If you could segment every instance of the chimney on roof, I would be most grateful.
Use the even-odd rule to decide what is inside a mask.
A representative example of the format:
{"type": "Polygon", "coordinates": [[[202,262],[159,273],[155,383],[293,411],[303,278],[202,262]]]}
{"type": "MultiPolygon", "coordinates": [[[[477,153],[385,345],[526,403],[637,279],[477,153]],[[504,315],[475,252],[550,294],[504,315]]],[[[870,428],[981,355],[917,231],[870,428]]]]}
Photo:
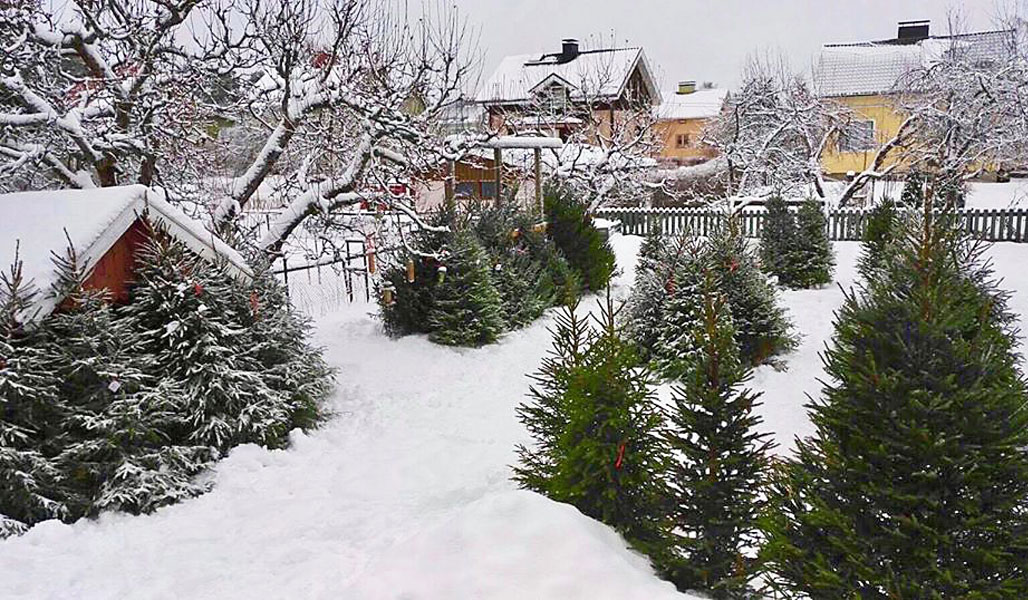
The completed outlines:
{"type": "Polygon", "coordinates": [[[561,53],[558,57],[558,62],[562,64],[569,62],[578,57],[580,53],[579,42],[577,39],[571,38],[566,38],[562,40],[562,48],[561,53]]]}
{"type": "Polygon", "coordinates": [[[684,80],[678,82],[677,93],[679,95],[684,95],[691,94],[695,92],[697,88],[695,80],[684,80]]]}
{"type": "Polygon", "coordinates": [[[902,21],[898,23],[898,30],[897,39],[902,43],[913,43],[929,38],[930,20],[918,20],[916,21],[902,21]]]}

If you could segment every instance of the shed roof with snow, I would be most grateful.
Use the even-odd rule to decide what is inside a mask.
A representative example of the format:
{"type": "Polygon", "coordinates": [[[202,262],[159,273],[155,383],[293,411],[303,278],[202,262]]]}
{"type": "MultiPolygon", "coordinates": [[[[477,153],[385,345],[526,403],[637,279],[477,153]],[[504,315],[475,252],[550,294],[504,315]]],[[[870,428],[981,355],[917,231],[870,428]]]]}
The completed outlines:
{"type": "Polygon", "coordinates": [[[660,93],[655,85],[652,70],[642,48],[579,49],[578,42],[573,40],[565,40],[563,53],[549,54],[541,53],[506,56],[478,92],[475,100],[484,104],[522,104],[532,100],[534,92],[550,83],[558,82],[567,87],[570,99],[574,101],[584,100],[585,89],[592,98],[611,101],[619,99],[628,87],[634,73],[638,71],[651,98],[659,102],[660,93]]]}
{"type": "Polygon", "coordinates": [[[39,293],[34,304],[22,318],[32,320],[52,312],[62,301],[50,291],[57,278],[53,261],[54,254],[63,255],[70,242],[89,278],[99,277],[98,270],[107,269],[119,279],[113,284],[124,286],[131,266],[130,237],[141,235],[141,219],[145,218],[203,258],[225,260],[230,270],[240,276],[251,278],[253,273],[242,256],[196,221],[168,203],[161,193],[140,185],[97,189],[46,191],[0,194],[0,269],[6,271],[14,264],[16,254],[22,265],[23,278],[33,282],[39,293]],[[124,265],[111,265],[112,258],[118,250],[125,250],[119,260],[124,265]]]}

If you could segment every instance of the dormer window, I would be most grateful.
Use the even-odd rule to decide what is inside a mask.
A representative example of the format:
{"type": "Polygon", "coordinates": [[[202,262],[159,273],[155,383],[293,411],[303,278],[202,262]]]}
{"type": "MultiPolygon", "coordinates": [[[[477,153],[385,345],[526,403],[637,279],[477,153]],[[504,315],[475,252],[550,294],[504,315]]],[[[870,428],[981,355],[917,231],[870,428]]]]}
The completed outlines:
{"type": "Polygon", "coordinates": [[[561,114],[567,111],[569,97],[567,88],[559,82],[553,82],[538,91],[537,95],[540,106],[548,113],[561,114]]]}

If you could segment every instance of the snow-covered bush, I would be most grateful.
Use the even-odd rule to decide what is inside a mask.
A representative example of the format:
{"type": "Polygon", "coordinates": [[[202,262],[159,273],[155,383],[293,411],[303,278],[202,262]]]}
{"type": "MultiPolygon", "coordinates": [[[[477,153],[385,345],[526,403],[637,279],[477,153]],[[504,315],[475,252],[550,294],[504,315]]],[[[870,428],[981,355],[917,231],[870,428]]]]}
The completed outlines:
{"type": "Polygon", "coordinates": [[[917,223],[898,238],[892,258],[879,266],[879,275],[846,299],[837,317],[833,342],[824,355],[829,380],[821,396],[810,405],[816,434],[798,443],[795,458],[783,466],[772,496],[776,509],[768,524],[767,564],[777,588],[791,596],[822,598],[871,597],[1028,598],[1027,561],[1022,548],[1028,547],[1028,420],[1026,384],[1019,369],[1018,341],[1006,303],[982,257],[982,249],[963,240],[954,229],[937,220],[933,224],[917,223]]]}
{"type": "Polygon", "coordinates": [[[479,346],[495,342],[505,329],[501,296],[493,282],[488,256],[472,231],[466,229],[455,233],[445,263],[445,277],[434,287],[431,310],[428,315],[429,339],[439,344],[461,346],[479,346]]]}

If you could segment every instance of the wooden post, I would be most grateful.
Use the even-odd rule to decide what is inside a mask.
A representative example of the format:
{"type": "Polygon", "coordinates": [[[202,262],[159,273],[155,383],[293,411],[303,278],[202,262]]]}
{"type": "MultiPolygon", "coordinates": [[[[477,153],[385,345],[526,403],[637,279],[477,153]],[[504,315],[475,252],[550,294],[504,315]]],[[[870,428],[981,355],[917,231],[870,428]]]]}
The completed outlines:
{"type": "Polygon", "coordinates": [[[454,200],[455,177],[456,167],[455,162],[452,160],[448,160],[445,162],[444,173],[444,201],[446,207],[452,207],[454,200]]]}
{"type": "Polygon", "coordinates": [[[542,194],[541,167],[541,148],[534,148],[534,166],[535,188],[535,199],[541,217],[544,213],[543,201],[542,194]]]}
{"type": "Polygon", "coordinates": [[[494,148],[494,155],[495,181],[495,197],[496,205],[500,204],[502,200],[502,152],[500,148],[494,148]]]}

